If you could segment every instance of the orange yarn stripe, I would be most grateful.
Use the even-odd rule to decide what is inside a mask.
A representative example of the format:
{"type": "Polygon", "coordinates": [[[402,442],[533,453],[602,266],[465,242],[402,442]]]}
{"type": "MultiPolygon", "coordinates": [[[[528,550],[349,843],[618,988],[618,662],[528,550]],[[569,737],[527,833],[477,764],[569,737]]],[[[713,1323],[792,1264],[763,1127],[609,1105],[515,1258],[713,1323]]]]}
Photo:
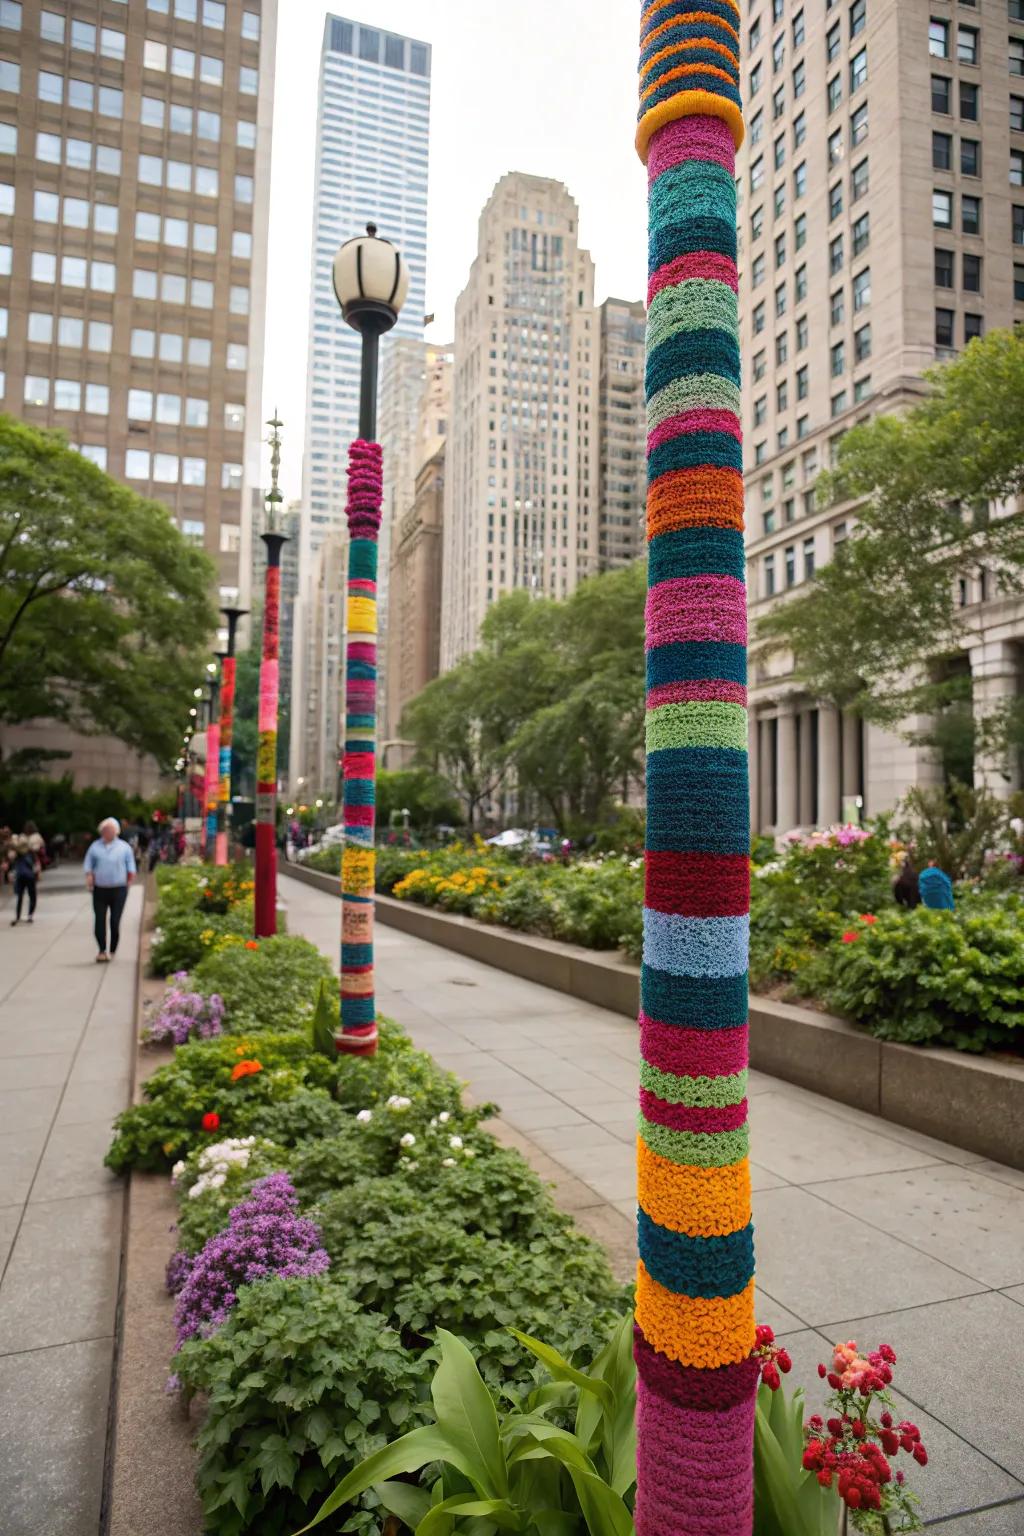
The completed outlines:
{"type": "Polygon", "coordinates": [[[743,480],[736,470],[717,466],[705,466],[700,468],[671,470],[649,486],[647,505],[647,537],[683,528],[699,526],[731,528],[742,531],[744,527],[743,480]]]}
{"type": "Polygon", "coordinates": [[[738,150],[744,139],[744,125],[741,111],[733,102],[713,92],[701,89],[680,92],[676,95],[660,102],[646,112],[639,121],[635,137],[635,147],[642,162],[646,165],[650,140],[659,129],[669,123],[689,115],[701,115],[719,118],[729,126],[735,146],[738,150]]]}
{"type": "Polygon", "coordinates": [[[743,1229],[751,1219],[751,1189],[748,1159],[720,1168],[706,1168],[677,1164],[650,1150],[639,1137],[637,1143],[638,1188],[642,1191],[643,1210],[660,1226],[694,1237],[724,1236],[743,1229]]]}
{"type": "Polygon", "coordinates": [[[641,103],[662,86],[675,79],[681,79],[688,75],[698,73],[719,77],[735,89],[735,82],[727,72],[719,69],[715,66],[699,63],[693,64],[681,65],[667,72],[641,92],[640,99],[641,103]]]}
{"type": "MultiPolygon", "coordinates": [[[[641,15],[641,31],[649,18],[670,4],[674,0],[652,0],[651,4],[646,6],[641,15]]],[[[724,0],[735,11],[738,27],[741,19],[740,7],[736,0],[724,0]]]]}
{"type": "MultiPolygon", "coordinates": [[[[734,36],[738,46],[740,41],[738,30],[722,19],[709,13],[700,12],[689,15],[685,18],[687,23],[711,22],[726,29],[734,36]]],[[[649,46],[656,38],[680,24],[680,17],[672,17],[651,30],[644,38],[644,47],[649,46]]]]}
{"type": "MultiPolygon", "coordinates": [[[[641,81],[661,61],[675,54],[698,48],[715,51],[739,68],[739,58],[723,44],[709,38],[703,39],[693,39],[666,47],[652,57],[641,71],[641,81]]],[[[659,86],[665,79],[672,78],[671,73],[658,79],[659,86]]],[[[714,72],[718,71],[712,66],[704,66],[714,72]]]]}
{"type": "Polygon", "coordinates": [[[647,1342],[660,1353],[687,1366],[709,1369],[744,1361],[754,1347],[753,1279],[738,1295],[729,1297],[692,1298],[670,1292],[654,1280],[639,1260],[637,1274],[636,1319],[647,1342]]]}

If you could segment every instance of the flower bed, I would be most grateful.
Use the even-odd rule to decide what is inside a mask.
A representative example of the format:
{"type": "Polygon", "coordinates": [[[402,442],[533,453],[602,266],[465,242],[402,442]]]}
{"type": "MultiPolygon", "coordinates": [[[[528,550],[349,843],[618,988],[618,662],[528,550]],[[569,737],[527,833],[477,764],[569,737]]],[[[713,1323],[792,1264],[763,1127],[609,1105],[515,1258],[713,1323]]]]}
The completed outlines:
{"type": "MultiPolygon", "coordinates": [[[[595,1358],[628,1303],[599,1248],[576,1229],[521,1157],[480,1130],[494,1106],[463,1107],[459,1082],[386,1022],[377,1056],[365,1060],[317,1050],[311,1020],[321,971],[292,938],[248,947],[244,939],[210,951],[190,979],[175,977],[175,990],[188,997],[223,997],[222,1033],[204,1039],[196,1028],[145,1084],[143,1101],[120,1115],[107,1165],[170,1172],[179,1206],[178,1249],[167,1268],[181,1348],[171,1364],[171,1385],[207,1402],[199,1436],[198,1484],[208,1531],[225,1535],[300,1528],[340,1477],[397,1433],[428,1421],[433,1341],[444,1327],[469,1341],[487,1384],[512,1391],[531,1385],[537,1363],[508,1330],[511,1325],[542,1335],[581,1365],[595,1358]],[[285,946],[272,965],[264,959],[273,944],[285,946]],[[266,962],[268,987],[254,985],[266,962]],[[288,978],[271,987],[269,970],[288,978]]],[[[200,888],[189,870],[162,879],[158,920],[166,930],[168,908],[188,911],[200,888]]],[[[369,1491],[354,1504],[346,1530],[378,1531],[377,1496],[369,1491]]],[[[216,917],[232,919],[248,895],[239,887],[216,917]]]]}

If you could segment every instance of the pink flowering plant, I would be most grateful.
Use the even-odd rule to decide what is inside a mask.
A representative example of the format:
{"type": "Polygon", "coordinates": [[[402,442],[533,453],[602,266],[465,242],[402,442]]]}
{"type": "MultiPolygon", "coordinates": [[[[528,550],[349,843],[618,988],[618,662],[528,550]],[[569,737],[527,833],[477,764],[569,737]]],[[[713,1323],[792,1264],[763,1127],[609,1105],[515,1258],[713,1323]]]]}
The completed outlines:
{"type": "Polygon", "coordinates": [[[884,1536],[923,1529],[917,1510],[917,1499],[907,1486],[903,1469],[892,1464],[902,1452],[923,1468],[929,1460],[918,1427],[908,1420],[896,1421],[896,1406],[890,1390],[897,1355],[888,1344],[881,1344],[877,1350],[861,1356],[854,1341],[836,1344],[831,1365],[819,1364],[818,1374],[833,1390],[827,1401],[828,1416],[814,1415],[805,1423],[804,1469],[815,1474],[821,1487],[835,1488],[844,1506],[844,1531],[850,1528],[867,1536],[884,1536]]]}
{"type": "Polygon", "coordinates": [[[172,976],[171,982],[143,1034],[147,1043],[181,1045],[192,1039],[208,1039],[218,1036],[223,1032],[225,1011],[223,999],[216,993],[206,995],[188,988],[189,972],[179,971],[172,976]]]}

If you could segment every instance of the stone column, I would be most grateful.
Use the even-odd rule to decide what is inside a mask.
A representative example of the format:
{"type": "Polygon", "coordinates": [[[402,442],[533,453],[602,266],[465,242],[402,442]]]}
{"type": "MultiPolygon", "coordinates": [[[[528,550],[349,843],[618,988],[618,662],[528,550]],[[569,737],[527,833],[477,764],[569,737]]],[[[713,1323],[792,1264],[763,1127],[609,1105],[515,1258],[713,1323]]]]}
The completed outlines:
{"type": "Polygon", "coordinates": [[[849,799],[862,794],[861,775],[861,718],[849,710],[843,713],[842,730],[842,798],[844,802],[849,799]]]}
{"type": "Polygon", "coordinates": [[[792,703],[784,703],[780,708],[778,723],[777,771],[778,775],[778,810],[776,833],[785,834],[797,825],[799,813],[797,740],[796,717],[792,703]]]}
{"type": "Polygon", "coordinates": [[[838,820],[840,808],[840,765],[839,714],[833,706],[822,703],[818,711],[818,799],[817,820],[820,825],[827,826],[838,820]]]}
{"type": "Polygon", "coordinates": [[[750,825],[752,838],[758,836],[762,827],[762,818],[760,784],[761,775],[760,740],[760,720],[757,714],[751,711],[748,716],[748,749],[750,801],[750,825]]]}
{"type": "MultiPolygon", "coordinates": [[[[1021,692],[1021,653],[1012,644],[1002,641],[986,641],[970,650],[974,715],[978,724],[998,711],[1000,705],[1007,703],[1021,692]]],[[[1005,799],[1021,787],[1019,761],[1006,759],[1006,754],[980,750],[975,755],[974,784],[977,789],[985,789],[998,798],[1005,799]]]]}
{"type": "Polygon", "coordinates": [[[799,822],[802,827],[809,828],[814,824],[815,817],[814,746],[814,710],[806,709],[800,713],[799,746],[799,822]]]}
{"type": "Polygon", "coordinates": [[[773,718],[760,716],[760,748],[759,795],[761,810],[761,830],[766,831],[775,829],[774,799],[775,769],[773,718]]]}

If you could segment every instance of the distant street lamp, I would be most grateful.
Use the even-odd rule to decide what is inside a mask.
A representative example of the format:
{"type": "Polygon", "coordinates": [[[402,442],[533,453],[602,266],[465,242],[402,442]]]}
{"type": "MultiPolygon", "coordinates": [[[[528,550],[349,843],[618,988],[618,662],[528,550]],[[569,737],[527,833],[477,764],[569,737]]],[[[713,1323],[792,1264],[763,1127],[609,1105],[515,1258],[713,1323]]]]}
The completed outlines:
{"type": "Polygon", "coordinates": [[[267,551],[261,660],[259,682],[255,828],[255,935],[257,939],[275,935],[277,900],[277,845],[276,841],[279,686],[279,655],[281,550],[288,537],[277,528],[277,516],[282,497],[279,486],[281,423],[275,412],[271,422],[271,488],[267,495],[267,528],[261,536],[267,551]]]}
{"type": "Polygon", "coordinates": [[[358,1055],[374,1054],[377,1044],[373,943],[376,746],[377,570],[382,494],[382,453],[375,439],[379,338],[395,325],[409,288],[409,272],[396,246],[377,236],[376,226],[370,223],[365,234],[345,243],[334,258],[333,285],[344,318],[362,337],[359,437],[349,448],[347,517],[349,532],[346,620],[345,722],[343,754],[343,847],[341,877],[342,911],[339,1050],[358,1055]]]}

